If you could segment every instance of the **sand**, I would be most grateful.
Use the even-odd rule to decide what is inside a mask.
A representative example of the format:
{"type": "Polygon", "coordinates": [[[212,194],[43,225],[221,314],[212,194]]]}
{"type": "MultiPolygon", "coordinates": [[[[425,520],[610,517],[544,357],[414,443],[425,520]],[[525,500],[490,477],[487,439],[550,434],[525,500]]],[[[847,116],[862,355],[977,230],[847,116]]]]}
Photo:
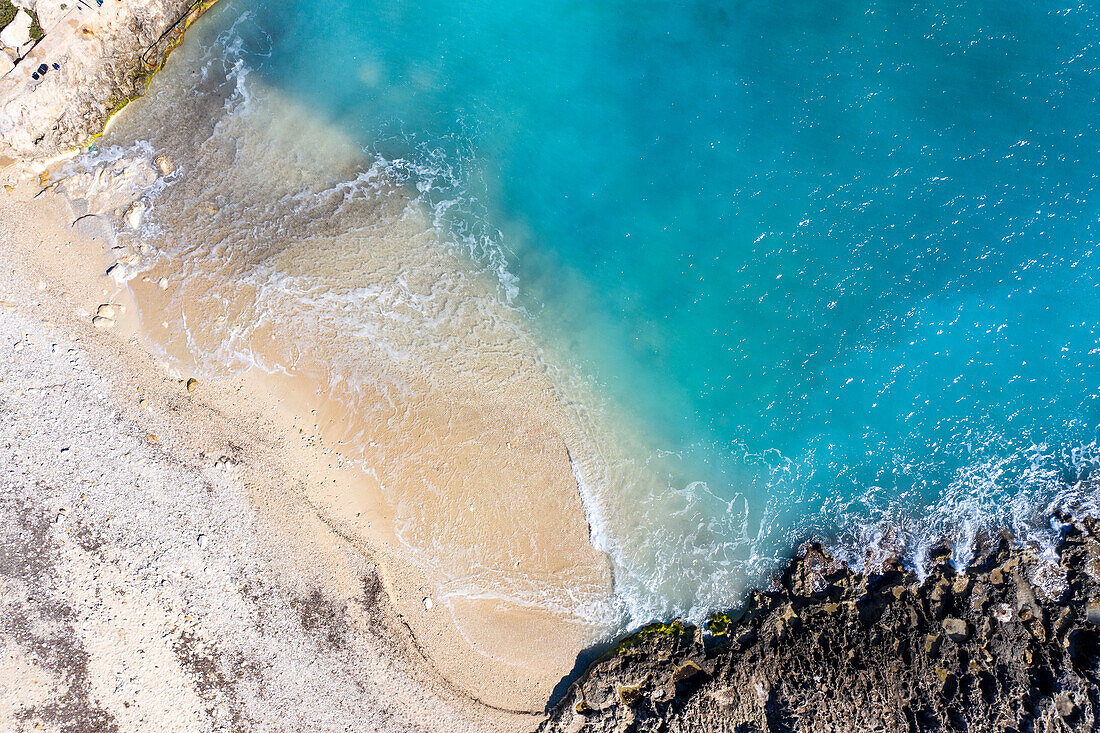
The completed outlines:
{"type": "MultiPolygon", "coordinates": [[[[308,374],[229,370],[213,374],[192,369],[165,314],[185,299],[153,271],[125,286],[122,273],[142,256],[116,238],[113,227],[139,226],[144,211],[129,204],[176,165],[153,157],[73,199],[57,186],[59,161],[98,133],[115,108],[141,90],[189,20],[206,7],[169,0],[139,0],[42,15],[47,35],[0,83],[0,349],[0,458],[0,728],[7,730],[530,730],[538,724],[552,692],[601,632],[600,608],[612,595],[608,559],[593,547],[569,452],[571,420],[534,353],[508,320],[447,320],[480,287],[453,257],[427,263],[405,259],[403,237],[423,236],[423,222],[388,233],[389,263],[377,273],[431,291],[442,276],[458,283],[439,319],[444,331],[467,333],[460,349],[420,381],[401,372],[402,394],[359,392],[357,405],[385,404],[392,413],[355,409],[308,374]],[[34,82],[30,70],[55,61],[61,66],[34,82]],[[504,339],[482,349],[492,329],[504,339]]],[[[381,359],[369,366],[393,376],[401,371],[381,359]]],[[[312,354],[319,372],[332,352],[312,354]]],[[[272,349],[288,335],[271,331],[272,349]]]]}
{"type": "MultiPolygon", "coordinates": [[[[445,579],[408,558],[408,545],[394,541],[393,505],[370,479],[328,445],[307,396],[256,372],[194,383],[153,354],[128,293],[106,276],[111,234],[75,217],[66,198],[25,179],[0,197],[0,349],[12,355],[0,361],[3,424],[0,428],[0,601],[5,607],[0,633],[0,713],[7,729],[58,729],[77,720],[113,722],[120,730],[339,730],[525,730],[537,726],[547,699],[595,631],[581,619],[502,601],[498,596],[434,598],[445,579]]],[[[501,542],[503,558],[519,536],[540,538],[529,554],[543,576],[552,577],[575,549],[595,584],[611,588],[606,562],[587,542],[587,528],[561,436],[468,398],[446,409],[446,422],[493,450],[494,442],[527,441],[527,448],[504,466],[523,484],[525,464],[534,468],[532,492],[555,497],[556,515],[529,513],[507,533],[476,515],[446,541],[501,542]]],[[[474,476],[462,482],[472,497],[489,494],[474,476]]]]}

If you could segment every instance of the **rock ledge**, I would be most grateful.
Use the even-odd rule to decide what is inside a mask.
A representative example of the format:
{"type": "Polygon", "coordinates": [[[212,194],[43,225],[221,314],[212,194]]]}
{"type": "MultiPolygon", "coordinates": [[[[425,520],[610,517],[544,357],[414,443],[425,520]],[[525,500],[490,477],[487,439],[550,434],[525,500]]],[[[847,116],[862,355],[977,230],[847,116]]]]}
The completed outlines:
{"type": "Polygon", "coordinates": [[[551,712],[539,731],[1025,731],[1091,731],[1100,728],[1100,522],[1086,520],[1064,526],[1057,565],[1005,543],[962,574],[954,571],[941,551],[923,582],[894,560],[872,574],[857,573],[834,561],[819,545],[805,544],[772,591],[753,593],[739,619],[720,613],[708,622],[710,634],[679,622],[650,626],[629,637],[589,668],[551,712]]]}

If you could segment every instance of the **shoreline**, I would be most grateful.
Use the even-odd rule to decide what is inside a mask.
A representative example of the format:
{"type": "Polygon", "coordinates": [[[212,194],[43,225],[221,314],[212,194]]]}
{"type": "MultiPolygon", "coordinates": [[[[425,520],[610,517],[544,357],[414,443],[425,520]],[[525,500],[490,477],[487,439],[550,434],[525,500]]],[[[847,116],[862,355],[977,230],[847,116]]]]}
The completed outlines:
{"type": "MultiPolygon", "coordinates": [[[[184,716],[190,729],[253,724],[323,729],[377,715],[392,729],[591,731],[630,729],[891,730],[1026,727],[1090,731],[1100,719],[1095,660],[1100,649],[1100,525],[1087,519],[1067,524],[1060,549],[1067,591],[1051,596],[1034,579],[1046,566],[1022,547],[999,545],[959,573],[937,552],[927,578],[891,559],[866,573],[841,564],[814,543],[804,544],[769,589],[749,592],[743,613],[712,615],[709,633],[677,621],[649,625],[621,639],[591,663],[582,662],[605,647],[584,646],[584,632],[569,637],[565,651],[538,665],[560,627],[500,609],[500,600],[473,599],[465,615],[470,626],[429,613],[439,580],[403,557],[393,535],[394,511],[379,482],[342,460],[338,444],[307,414],[313,395],[286,380],[258,374],[197,380],[149,352],[128,290],[105,277],[101,262],[114,236],[74,215],[47,179],[29,182],[44,166],[17,162],[0,148],[0,166],[20,181],[0,195],[0,218],[12,240],[3,251],[16,267],[0,279],[0,328],[17,356],[4,375],[10,460],[38,482],[33,490],[9,475],[0,487],[0,601],[23,626],[0,627],[0,699],[16,712],[0,718],[14,730],[80,722],[137,729],[184,716]],[[150,488],[145,508],[116,488],[179,478],[168,470],[181,470],[188,506],[155,507],[166,495],[150,488]],[[88,419],[121,434],[107,461],[95,455],[88,419]],[[146,527],[119,534],[117,516],[132,524],[181,523],[176,534],[146,527]],[[269,684],[290,700],[285,711],[251,693],[269,684]],[[312,676],[308,690],[295,676],[301,669],[330,671],[332,687],[312,676]],[[145,683],[109,691],[106,681],[126,675],[145,683]],[[57,455],[36,465],[26,454],[46,451],[52,440],[57,455]],[[307,694],[321,689],[339,702],[333,710],[307,694]],[[60,665],[48,649],[60,644],[71,659],[60,665]],[[62,398],[98,401],[94,407],[70,408],[62,398]],[[286,646],[259,640],[281,632],[291,638],[286,646]],[[234,579],[234,587],[211,587],[210,576],[234,579]],[[106,493],[88,469],[116,482],[106,493]],[[110,319],[111,333],[95,330],[96,317],[110,319]],[[221,599],[230,612],[210,611],[209,599],[221,599]],[[58,416],[79,439],[53,429],[58,416]],[[86,463],[81,474],[69,464],[74,454],[86,463]],[[110,630],[120,638],[107,644],[96,639],[110,630]],[[35,231],[52,217],[50,237],[35,231]],[[195,534],[200,520],[219,527],[195,534]],[[53,355],[66,353],[71,373],[53,355]],[[67,609],[59,620],[49,604],[67,609]],[[10,681],[32,679],[24,690],[10,681]]],[[[103,106],[100,84],[94,113],[80,125],[58,131],[39,152],[60,152],[66,140],[96,140],[124,104],[103,106]]],[[[161,64],[183,35],[169,36],[214,4],[198,1],[154,42],[161,64]]],[[[0,81],[0,111],[17,91],[0,81]]],[[[78,111],[89,106],[87,95],[68,102],[78,111]]]]}
{"type": "MultiPolygon", "coordinates": [[[[225,477],[271,534],[263,571],[246,579],[241,597],[267,613],[295,614],[300,634],[339,654],[367,642],[380,645],[372,659],[399,663],[414,679],[412,692],[386,695],[399,708],[425,706],[423,695],[452,711],[446,729],[539,730],[614,730],[619,728],[687,730],[743,724],[764,730],[923,730],[964,720],[976,730],[999,729],[991,722],[1020,695],[1027,695],[1034,720],[1064,721],[1069,730],[1087,730],[1098,717],[1093,672],[1075,665],[1074,644],[1100,637],[1090,620],[1090,604],[1100,599],[1100,526],[1083,518],[1077,530],[1067,521],[1060,565],[1069,577],[1067,594],[1052,600],[1031,579],[1055,565],[1019,546],[994,546],[961,574],[947,564],[948,551],[936,552],[928,578],[887,558],[865,573],[850,568],[807,543],[770,588],[750,593],[743,613],[715,616],[708,635],[675,621],[647,626],[613,644],[588,648],[542,700],[554,704],[546,713],[506,711],[435,671],[439,659],[418,642],[424,632],[394,605],[387,565],[393,561],[346,532],[312,501],[300,478],[285,474],[289,451],[321,483],[344,480],[315,436],[287,436],[297,424],[272,415],[244,380],[202,380],[189,392],[186,374],[174,373],[145,353],[144,368],[131,362],[137,343],[128,307],[108,338],[90,325],[95,303],[119,294],[97,261],[104,245],[74,235],[56,247],[87,272],[67,281],[40,265],[33,276],[15,271],[0,280],[0,327],[12,332],[11,316],[23,318],[19,353],[48,347],[51,333],[68,333],[113,393],[113,409],[133,421],[138,442],[225,477]],[[1035,682],[1048,668],[1086,680],[1076,687],[1035,682]],[[814,677],[824,670],[849,697],[824,696],[814,677]],[[880,700],[872,710],[901,710],[902,718],[866,717],[859,701],[880,700]],[[995,681],[993,703],[960,703],[988,687],[986,675],[995,681]],[[297,483],[290,497],[272,487],[297,483]],[[893,635],[904,640],[895,650],[884,641],[893,635]],[[604,654],[588,664],[586,655],[604,654]]],[[[185,668],[179,679],[159,678],[156,684],[172,691],[164,715],[184,709],[191,668],[206,670],[194,692],[244,715],[237,682],[215,673],[228,651],[207,638],[195,652],[194,628],[216,623],[177,600],[172,653],[185,668]]],[[[127,541],[101,539],[113,527],[70,497],[39,504],[20,531],[64,533],[59,549],[117,543],[134,553],[127,541]]],[[[0,197],[0,212],[28,206],[22,227],[41,225],[43,212],[63,202],[48,191],[22,204],[0,197]]],[[[148,597],[159,585],[116,579],[113,586],[128,603],[157,608],[148,597]]],[[[153,702],[137,696],[120,709],[152,716],[153,702]]],[[[4,686],[9,672],[0,674],[0,699],[26,701],[26,693],[4,686]]],[[[111,559],[97,559],[85,565],[94,574],[118,573],[111,559]]],[[[10,598],[11,569],[0,564],[0,602],[10,598]]],[[[115,617],[111,624],[132,633],[140,626],[115,617]]],[[[72,672],[45,669],[71,686],[72,672]]],[[[45,563],[72,573],[72,559],[45,563]]],[[[33,704],[26,720],[49,721],[33,704]]],[[[421,601],[418,589],[406,594],[411,608],[421,601]]],[[[42,584],[56,594],[67,587],[54,581],[42,584]]],[[[82,613],[94,617],[100,607],[92,600],[82,613]]],[[[18,516],[9,501],[0,517],[18,516]]],[[[0,635],[7,644],[22,637],[10,632],[0,635]]],[[[118,703],[96,709],[114,716],[118,703]]],[[[6,375],[3,387],[9,391],[17,382],[6,375]]],[[[214,569],[240,578],[247,572],[214,569]]]]}
{"type": "MultiPolygon", "coordinates": [[[[17,216],[23,205],[0,196],[7,238],[5,255],[11,266],[0,283],[0,323],[11,338],[16,372],[31,352],[45,359],[82,362],[70,377],[51,378],[37,362],[4,378],[4,412],[17,435],[7,435],[5,451],[36,457],[42,468],[4,480],[5,520],[13,518],[12,501],[31,508],[22,531],[66,533],[57,540],[61,553],[72,550],[73,537],[93,537],[88,546],[118,548],[73,561],[94,575],[118,574],[116,555],[129,555],[113,588],[123,604],[142,608],[141,619],[121,618],[103,610],[102,597],[81,597],[82,584],[69,584],[70,558],[46,560],[36,583],[49,595],[68,597],[74,620],[106,613],[119,636],[140,633],[152,615],[168,634],[192,634],[193,626],[237,628],[236,637],[265,636],[265,617],[280,617],[289,638],[278,646],[289,657],[319,637],[311,667],[330,667],[333,677],[346,679],[350,669],[370,667],[370,678],[394,682],[394,690],[347,701],[362,713],[388,699],[405,700],[395,720],[418,718],[418,709],[433,709],[457,729],[515,730],[530,727],[531,712],[503,710],[450,680],[438,666],[444,647],[423,646],[399,608],[399,595],[411,589],[394,579],[392,562],[325,520],[304,489],[304,474],[319,482],[347,480],[346,472],[256,399],[252,388],[242,380],[202,381],[189,391],[186,378],[173,374],[126,335],[125,311],[114,335],[107,336],[90,323],[98,302],[114,288],[95,261],[97,245],[73,236],[68,244],[47,238],[49,201],[36,201],[35,216],[17,216]],[[93,401],[77,397],[71,407],[53,404],[50,420],[40,421],[23,404],[45,389],[64,395],[83,381],[96,382],[93,401]],[[118,422],[129,442],[101,458],[85,443],[110,442],[114,429],[76,427],[98,419],[118,422]],[[89,280],[62,280],[44,260],[51,249],[87,269],[89,280]],[[191,478],[199,506],[176,506],[176,478],[164,479],[159,471],[182,471],[191,478]],[[156,503],[144,503],[122,487],[142,485],[172,505],[166,519],[156,503]],[[193,553],[229,552],[231,546],[255,551],[205,560],[196,577],[193,553]],[[246,581],[206,592],[195,583],[210,575],[246,581]],[[184,536],[158,537],[166,523],[204,527],[184,536]],[[156,544],[116,535],[120,516],[137,535],[154,534],[156,544]],[[126,576],[125,567],[153,568],[168,581],[126,576]],[[109,479],[77,479],[64,472],[74,455],[79,469],[109,479]],[[35,245],[35,259],[13,256],[16,242],[35,245]],[[50,459],[32,446],[44,440],[61,445],[50,459]],[[195,608],[195,593],[222,600],[195,608]],[[175,599],[157,590],[162,582],[172,583],[175,599]],[[56,486],[44,496],[29,483],[37,476],[38,486],[56,486]],[[229,515],[210,501],[224,501],[234,509],[229,515]],[[95,507],[84,504],[99,490],[95,507]]],[[[212,703],[242,694],[231,672],[259,650],[244,648],[224,632],[219,640],[206,640],[200,661],[186,648],[174,649],[176,661],[161,660],[160,669],[184,665],[179,676],[156,676],[147,689],[164,688],[167,700],[197,696],[212,703]],[[201,665],[204,675],[187,673],[191,662],[201,665]]],[[[97,655],[78,620],[63,633],[81,638],[82,653],[97,670],[37,670],[54,681],[41,692],[48,701],[51,688],[60,697],[76,678],[89,678],[91,686],[108,684],[122,648],[108,643],[97,655]]],[[[9,608],[22,593],[24,552],[8,533],[0,544],[17,554],[0,558],[0,604],[9,608]]],[[[0,675],[0,696],[25,714],[29,731],[35,707],[6,673],[0,675]]],[[[113,718],[156,713],[154,701],[138,697],[102,707],[113,718]]],[[[21,657],[43,644],[10,627],[0,634],[8,653],[21,657]]],[[[282,671],[281,695],[293,698],[302,694],[291,669],[282,671]]],[[[298,699],[302,718],[323,713],[308,698],[298,699]]],[[[252,718],[284,715],[261,702],[252,718]]],[[[467,656],[469,669],[484,674],[490,671],[467,656]]],[[[415,587],[406,608],[420,604],[415,587]]]]}
{"type": "Polygon", "coordinates": [[[958,573],[949,562],[950,547],[933,553],[933,566],[923,579],[895,559],[886,559],[877,570],[856,571],[831,557],[820,545],[807,541],[769,589],[751,591],[742,613],[712,615],[706,631],[677,621],[651,624],[626,637],[590,665],[554,707],[539,733],[562,731],[668,730],[896,731],[931,730],[1094,730],[1100,717],[1100,521],[1055,514],[1060,530],[1057,564],[1004,537],[969,567],[958,573]]]}
{"type": "MultiPolygon", "coordinates": [[[[68,198],[28,182],[5,195],[6,220],[13,224],[8,259],[29,263],[52,284],[77,297],[76,319],[106,344],[124,344],[125,361],[154,362],[156,373],[195,398],[214,389],[221,393],[216,413],[244,411],[254,414],[254,423],[240,427],[240,438],[204,452],[222,454],[214,463],[230,461],[233,441],[277,445],[286,453],[269,459],[289,470],[295,498],[312,516],[320,535],[350,546],[371,561],[393,615],[393,634],[420,659],[419,663],[446,695],[462,695],[497,716],[539,719],[551,692],[574,665],[576,655],[592,641],[584,627],[570,628],[572,622],[540,611],[508,606],[490,598],[456,608],[456,600],[434,596],[441,579],[404,555],[401,544],[394,541],[392,505],[373,476],[365,475],[341,457],[339,445],[330,440],[322,426],[324,415],[301,408],[316,399],[300,391],[308,385],[254,371],[243,375],[198,380],[190,393],[191,376],[145,351],[135,303],[126,289],[104,274],[111,259],[124,257],[122,250],[110,251],[111,229],[97,220],[64,215],[68,198]],[[71,218],[82,224],[65,233],[64,226],[71,218]],[[99,223],[100,241],[90,238],[99,223]],[[20,204],[8,198],[13,195],[24,199],[20,204]]],[[[261,516],[279,516],[281,490],[245,480],[248,493],[261,516]]],[[[319,587],[348,593],[347,582],[335,572],[319,587]]],[[[178,429],[182,434],[201,428],[203,420],[180,415],[178,429]]],[[[572,499],[583,523],[579,494],[572,499]]]]}

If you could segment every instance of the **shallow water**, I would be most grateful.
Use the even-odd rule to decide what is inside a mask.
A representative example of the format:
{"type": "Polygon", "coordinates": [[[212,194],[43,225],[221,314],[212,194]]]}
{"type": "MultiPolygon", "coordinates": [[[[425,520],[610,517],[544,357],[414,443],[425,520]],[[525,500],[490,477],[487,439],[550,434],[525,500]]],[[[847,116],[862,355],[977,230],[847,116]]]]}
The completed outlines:
{"type": "MultiPolygon", "coordinates": [[[[270,188],[256,191],[240,241],[220,240],[226,254],[256,253],[245,241],[296,232],[304,246],[291,259],[263,256],[269,283],[249,308],[225,313],[227,330],[252,330],[287,272],[337,282],[340,272],[320,270],[332,215],[354,218],[337,195],[355,180],[365,208],[389,195],[365,170],[407,189],[434,236],[407,245],[461,252],[501,324],[512,316],[545,347],[538,354],[579,426],[570,446],[598,546],[611,554],[626,623],[729,606],[747,584],[760,583],[799,540],[817,534],[857,563],[868,546],[900,548],[917,565],[935,541],[954,540],[962,563],[975,539],[1006,526],[1042,542],[1049,508],[1091,502],[1094,493],[1080,486],[1100,459],[1100,331],[1095,251],[1100,209],[1094,190],[1100,170],[1099,21],[1096,7],[1048,3],[715,2],[539,3],[224,0],[190,35],[183,57],[213,125],[194,139],[228,146],[203,165],[271,167],[270,188]],[[300,134],[267,105],[272,134],[243,147],[217,128],[247,106],[249,85],[261,85],[306,110],[340,140],[300,134]],[[300,181],[281,164],[296,151],[325,160],[324,174],[300,181]],[[287,220],[284,207],[299,205],[303,216],[287,220]],[[313,210],[321,190],[331,201],[313,210]]],[[[339,310],[342,328],[356,323],[384,353],[351,355],[327,374],[353,393],[372,365],[444,355],[450,338],[500,345],[447,305],[380,302],[378,292],[347,287],[341,299],[312,305],[339,310]],[[404,307],[433,322],[431,333],[394,326],[404,307]]],[[[241,343],[220,332],[189,347],[209,357],[241,343]]]]}

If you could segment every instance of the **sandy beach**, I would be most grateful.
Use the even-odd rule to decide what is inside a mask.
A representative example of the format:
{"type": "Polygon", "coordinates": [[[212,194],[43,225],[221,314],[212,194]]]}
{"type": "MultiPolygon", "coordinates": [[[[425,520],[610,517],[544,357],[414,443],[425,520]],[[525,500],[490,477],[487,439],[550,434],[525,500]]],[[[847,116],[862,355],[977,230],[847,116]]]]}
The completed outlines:
{"type": "MultiPolygon", "coordinates": [[[[434,372],[427,382],[402,372],[399,393],[356,394],[357,404],[385,405],[385,414],[356,409],[324,383],[325,355],[294,369],[198,369],[190,358],[194,328],[172,329],[172,310],[203,301],[175,288],[177,272],[150,270],[140,279],[119,276],[149,251],[114,235],[140,220],[148,187],[175,171],[172,162],[151,155],[75,177],[58,155],[90,140],[124,101],[140,92],[182,32],[208,6],[150,2],[64,11],[41,8],[47,37],[17,50],[26,56],[0,79],[0,247],[3,345],[4,475],[0,574],[8,620],[0,629],[5,651],[0,690],[6,729],[231,730],[345,730],[370,721],[371,730],[525,730],[536,726],[555,688],[601,631],[585,608],[611,594],[609,563],[592,545],[565,438],[570,427],[549,383],[526,353],[504,344],[477,368],[472,353],[456,354],[453,373],[434,372]],[[32,67],[57,61],[46,77],[31,80],[32,67]]],[[[423,237],[424,226],[390,228],[384,242],[393,254],[385,271],[431,290],[445,268],[463,269],[457,260],[416,265],[402,255],[407,238],[423,237]]],[[[277,327],[262,333],[257,351],[297,348],[277,327]]],[[[316,124],[305,111],[285,124],[290,140],[316,124]]],[[[351,148],[334,142],[328,154],[355,158],[351,148]]],[[[168,129],[182,109],[164,109],[168,129]]]]}
{"type": "MultiPolygon", "coordinates": [[[[433,595],[441,580],[402,555],[406,548],[394,541],[392,507],[369,479],[326,445],[319,423],[290,387],[256,375],[196,383],[153,356],[143,344],[133,302],[106,273],[109,231],[75,227],[67,198],[39,186],[45,179],[8,186],[3,197],[3,344],[13,355],[4,365],[5,526],[4,601],[15,620],[3,633],[7,651],[3,709],[16,730],[98,716],[125,729],[233,729],[235,716],[284,729],[336,730],[366,716],[382,716],[378,729],[526,729],[535,725],[553,688],[570,670],[593,630],[572,620],[488,598],[443,599],[433,595]],[[26,675],[37,679],[34,695],[14,681],[26,675]],[[61,637],[69,652],[57,658],[61,637]]],[[[550,529],[567,550],[588,540],[579,499],[571,486],[550,529]]],[[[538,488],[572,481],[564,449],[558,448],[538,488]]],[[[483,518],[469,526],[465,538],[494,539],[483,518]]],[[[552,574],[561,552],[540,558],[552,574]]],[[[492,428],[509,437],[499,417],[492,428]]]]}

